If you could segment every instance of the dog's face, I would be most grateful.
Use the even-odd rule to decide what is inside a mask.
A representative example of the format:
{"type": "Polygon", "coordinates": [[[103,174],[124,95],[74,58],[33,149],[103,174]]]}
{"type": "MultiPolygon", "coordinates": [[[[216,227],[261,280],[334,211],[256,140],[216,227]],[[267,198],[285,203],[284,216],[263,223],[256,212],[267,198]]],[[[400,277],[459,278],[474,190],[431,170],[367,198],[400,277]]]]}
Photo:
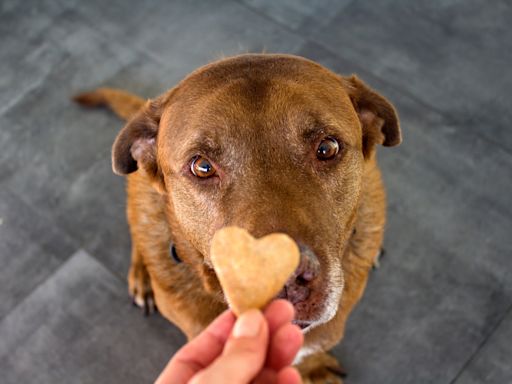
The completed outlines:
{"type": "Polygon", "coordinates": [[[395,145],[401,140],[395,112],[387,101],[367,88],[356,78],[344,79],[311,62],[291,56],[246,55],[214,63],[195,72],[167,94],[148,104],[121,133],[114,146],[114,169],[121,174],[141,167],[152,178],[155,185],[167,197],[172,231],[185,245],[180,255],[186,262],[196,266],[207,290],[221,294],[220,288],[209,260],[210,242],[216,230],[225,226],[238,225],[258,237],[274,232],[284,232],[296,240],[301,250],[301,264],[279,296],[287,298],[295,305],[297,323],[303,327],[311,327],[329,321],[337,311],[343,288],[342,258],[354,224],[361,190],[364,162],[372,155],[375,144],[395,145]]]}

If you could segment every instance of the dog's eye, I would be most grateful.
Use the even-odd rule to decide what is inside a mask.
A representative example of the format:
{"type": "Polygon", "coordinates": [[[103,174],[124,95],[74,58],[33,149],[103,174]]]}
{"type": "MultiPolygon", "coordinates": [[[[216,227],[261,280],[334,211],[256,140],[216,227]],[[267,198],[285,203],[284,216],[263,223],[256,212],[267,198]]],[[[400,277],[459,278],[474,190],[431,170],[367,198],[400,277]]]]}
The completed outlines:
{"type": "Polygon", "coordinates": [[[216,173],[215,169],[211,163],[205,158],[201,156],[197,156],[192,160],[191,167],[191,171],[196,177],[203,178],[207,178],[211,177],[216,173]]]}
{"type": "Polygon", "coordinates": [[[330,160],[334,158],[338,154],[340,146],[338,142],[335,138],[331,137],[327,137],[322,140],[317,149],[316,155],[319,160],[330,160]]]}

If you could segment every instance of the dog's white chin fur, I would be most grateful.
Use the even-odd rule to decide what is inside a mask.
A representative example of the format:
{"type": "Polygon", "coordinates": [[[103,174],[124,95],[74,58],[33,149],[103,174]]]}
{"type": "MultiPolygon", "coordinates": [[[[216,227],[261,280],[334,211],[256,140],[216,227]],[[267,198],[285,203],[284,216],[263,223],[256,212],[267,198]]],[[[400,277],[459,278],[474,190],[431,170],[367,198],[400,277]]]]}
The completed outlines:
{"type": "MultiPolygon", "coordinates": [[[[344,277],[340,259],[336,259],[336,262],[331,264],[331,268],[329,269],[327,278],[329,290],[325,303],[324,309],[319,319],[313,322],[306,328],[302,331],[305,335],[315,328],[322,324],[324,324],[333,319],[338,310],[344,286],[344,277]]],[[[320,343],[316,344],[308,343],[301,348],[294,360],[293,364],[298,364],[306,357],[316,352],[320,351],[321,347],[320,343]]]]}

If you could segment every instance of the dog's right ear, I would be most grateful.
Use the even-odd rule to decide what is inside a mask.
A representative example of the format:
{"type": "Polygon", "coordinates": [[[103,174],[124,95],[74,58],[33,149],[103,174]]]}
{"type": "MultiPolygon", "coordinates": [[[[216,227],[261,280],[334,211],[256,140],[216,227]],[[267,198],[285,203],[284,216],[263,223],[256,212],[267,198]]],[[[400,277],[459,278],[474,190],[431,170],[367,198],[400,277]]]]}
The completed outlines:
{"type": "Polygon", "coordinates": [[[144,107],[140,109],[121,131],[118,135],[112,147],[112,164],[114,173],[121,175],[126,175],[140,169],[146,172],[151,179],[156,188],[161,191],[163,187],[163,178],[157,162],[157,149],[156,145],[162,108],[160,99],[147,101],[144,107]]]}

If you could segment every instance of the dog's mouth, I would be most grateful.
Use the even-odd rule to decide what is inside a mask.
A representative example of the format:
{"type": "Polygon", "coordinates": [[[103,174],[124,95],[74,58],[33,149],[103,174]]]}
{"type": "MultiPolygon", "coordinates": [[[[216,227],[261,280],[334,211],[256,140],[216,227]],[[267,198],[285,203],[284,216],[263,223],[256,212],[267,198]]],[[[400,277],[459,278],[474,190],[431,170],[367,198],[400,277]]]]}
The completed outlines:
{"type": "Polygon", "coordinates": [[[328,294],[328,290],[323,281],[316,281],[306,284],[301,282],[299,286],[290,287],[289,282],[275,298],[288,300],[294,307],[295,313],[295,317],[292,323],[300,327],[305,332],[317,325],[324,322],[326,309],[331,306],[329,302],[331,299],[328,294]]]}
{"type": "Polygon", "coordinates": [[[296,325],[303,331],[307,330],[307,328],[311,326],[313,322],[311,321],[307,321],[297,320],[295,319],[291,322],[296,325]]]}
{"type": "MultiPolygon", "coordinates": [[[[328,321],[334,316],[337,311],[343,285],[339,280],[341,273],[341,266],[336,264],[337,260],[331,260],[328,265],[320,263],[317,253],[307,246],[299,243],[301,258],[299,266],[280,292],[274,297],[285,299],[291,302],[295,309],[295,318],[293,323],[300,327],[305,332],[306,332],[318,325],[328,321]]],[[[329,259],[324,254],[323,260],[329,259]]]]}

